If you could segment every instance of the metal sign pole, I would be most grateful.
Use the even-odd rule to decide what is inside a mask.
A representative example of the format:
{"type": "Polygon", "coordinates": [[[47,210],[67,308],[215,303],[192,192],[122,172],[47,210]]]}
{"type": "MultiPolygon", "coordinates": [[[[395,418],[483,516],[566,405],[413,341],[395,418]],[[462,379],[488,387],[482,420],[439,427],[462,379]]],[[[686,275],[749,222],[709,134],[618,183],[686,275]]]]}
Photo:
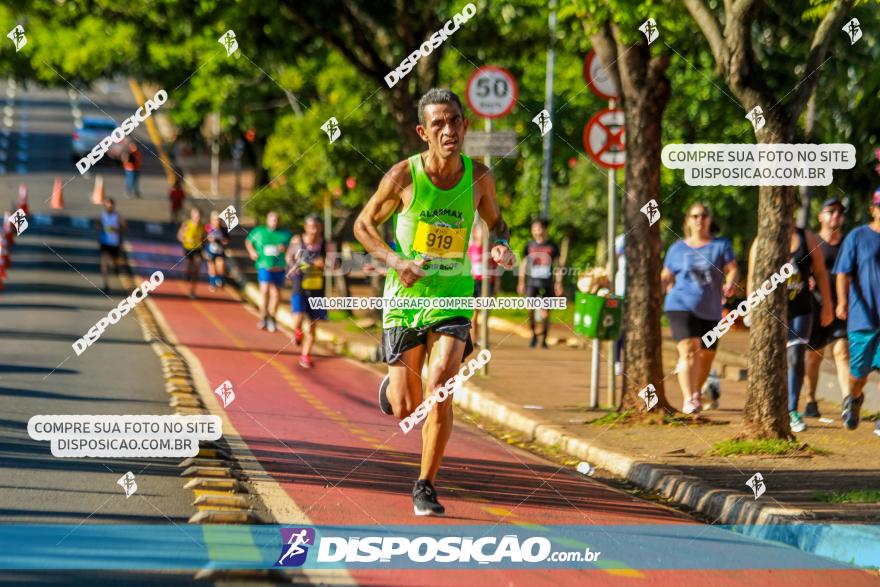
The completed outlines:
{"type": "MultiPolygon", "coordinates": [[[[489,297],[489,252],[490,248],[489,243],[489,228],[487,224],[482,231],[482,255],[481,260],[482,268],[481,295],[484,299],[489,297]]],[[[488,325],[489,313],[488,309],[482,309],[480,312],[480,321],[482,325],[480,333],[480,345],[482,349],[489,349],[489,329],[488,325]]],[[[491,134],[492,130],[492,118],[486,118],[485,121],[486,132],[491,134]]],[[[488,363],[484,363],[480,371],[481,375],[485,376],[488,375],[488,363]]],[[[492,157],[487,154],[484,159],[486,165],[491,171],[491,163],[492,157]]]]}
{"type": "MultiPolygon", "coordinates": [[[[609,286],[613,296],[614,290],[616,264],[615,236],[617,211],[616,198],[616,168],[611,168],[608,178],[608,243],[607,247],[609,286]]],[[[615,390],[616,382],[614,353],[615,341],[610,339],[608,346],[608,398],[610,406],[616,406],[615,390]]],[[[616,106],[616,100],[612,99],[609,102],[609,109],[614,110],[616,106]]]]}
{"type": "MultiPolygon", "coordinates": [[[[615,280],[616,262],[615,239],[616,217],[616,169],[612,168],[609,173],[608,192],[608,273],[610,282],[609,286],[612,294],[615,280]]],[[[616,380],[615,369],[615,360],[614,353],[616,340],[608,340],[608,397],[609,403],[612,407],[616,406],[615,389],[616,380]]]]}
{"type": "Polygon", "coordinates": [[[598,339],[594,338],[592,340],[591,369],[590,386],[590,407],[594,408],[598,407],[599,366],[600,358],[600,343],[598,339]]]}

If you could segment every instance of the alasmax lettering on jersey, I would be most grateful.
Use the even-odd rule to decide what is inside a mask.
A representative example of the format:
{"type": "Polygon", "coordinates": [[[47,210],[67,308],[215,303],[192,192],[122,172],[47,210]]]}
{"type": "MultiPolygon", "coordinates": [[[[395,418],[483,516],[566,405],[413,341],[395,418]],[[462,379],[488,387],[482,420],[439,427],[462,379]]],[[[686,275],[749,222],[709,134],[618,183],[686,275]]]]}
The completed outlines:
{"type": "Polygon", "coordinates": [[[740,317],[745,317],[780,285],[784,283],[795,271],[794,265],[789,262],[782,266],[778,272],[771,275],[770,279],[765,281],[742,302],[717,323],[713,329],[702,336],[702,341],[709,348],[727,332],[733,323],[740,317]]]}
{"type": "Polygon", "coordinates": [[[111,309],[107,316],[103,317],[88,331],[86,335],[74,342],[72,346],[78,356],[82,354],[85,350],[97,341],[109,325],[115,324],[138,304],[144,300],[148,294],[164,282],[164,274],[160,271],[156,271],[127,297],[120,301],[116,308],[111,309]]]}
{"type": "Polygon", "coordinates": [[[403,59],[399,66],[387,74],[384,79],[388,87],[391,88],[408,74],[416,65],[421,57],[427,57],[445,41],[460,28],[460,26],[474,16],[477,10],[473,3],[469,3],[440,29],[433,33],[429,39],[422,44],[419,48],[403,59]]]}
{"type": "Polygon", "coordinates": [[[118,143],[130,134],[156,110],[166,102],[168,97],[165,90],[159,89],[151,100],[146,100],[144,106],[137,109],[134,115],[124,120],[121,125],[112,131],[108,136],[104,138],[91,150],[87,156],[77,161],[76,165],[80,173],[83,174],[100,161],[114,142],[118,143]]]}

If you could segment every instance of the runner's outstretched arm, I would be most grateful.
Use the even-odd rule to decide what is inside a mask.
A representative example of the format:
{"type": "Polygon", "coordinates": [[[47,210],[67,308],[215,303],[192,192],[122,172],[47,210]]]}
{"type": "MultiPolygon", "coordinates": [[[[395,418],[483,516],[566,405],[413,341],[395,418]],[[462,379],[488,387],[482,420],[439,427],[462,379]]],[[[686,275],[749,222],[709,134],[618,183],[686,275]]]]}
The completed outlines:
{"type": "Polygon", "coordinates": [[[414,261],[402,260],[390,249],[377,228],[389,220],[403,202],[402,191],[412,182],[408,161],[404,160],[395,165],[383,177],[377,190],[367,203],[355,222],[353,230],[356,238],[373,258],[396,270],[402,283],[408,288],[426,273],[420,269],[425,260],[414,261]]]}
{"type": "MultiPolygon", "coordinates": [[[[510,236],[509,228],[503,219],[496,195],[494,180],[488,168],[481,164],[474,162],[474,174],[478,177],[477,186],[480,194],[478,208],[479,215],[485,221],[494,240],[502,240],[508,243],[510,236]]],[[[517,261],[509,246],[500,243],[493,246],[490,253],[493,260],[505,269],[512,269],[517,261]]]]}

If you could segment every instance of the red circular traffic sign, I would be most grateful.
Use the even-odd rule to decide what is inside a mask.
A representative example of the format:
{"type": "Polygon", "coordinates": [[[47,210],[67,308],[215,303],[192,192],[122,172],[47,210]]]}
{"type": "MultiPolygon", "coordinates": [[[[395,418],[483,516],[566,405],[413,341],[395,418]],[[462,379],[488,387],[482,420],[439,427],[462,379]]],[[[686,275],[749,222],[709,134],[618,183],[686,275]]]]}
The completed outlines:
{"type": "Polygon", "coordinates": [[[470,108],[480,117],[494,119],[506,116],[512,109],[518,98],[518,88],[514,76],[506,69],[495,66],[484,66],[477,69],[472,73],[467,82],[466,100],[470,108]]]}
{"type": "Polygon", "coordinates": [[[617,169],[623,167],[625,163],[624,112],[619,109],[604,109],[593,116],[585,126],[583,138],[584,147],[589,156],[600,166],[611,169],[617,169]]]}
{"type": "Polygon", "coordinates": [[[619,93],[613,81],[593,49],[585,57],[583,74],[586,82],[591,91],[600,98],[607,100],[616,99],[619,97],[619,93]]]}

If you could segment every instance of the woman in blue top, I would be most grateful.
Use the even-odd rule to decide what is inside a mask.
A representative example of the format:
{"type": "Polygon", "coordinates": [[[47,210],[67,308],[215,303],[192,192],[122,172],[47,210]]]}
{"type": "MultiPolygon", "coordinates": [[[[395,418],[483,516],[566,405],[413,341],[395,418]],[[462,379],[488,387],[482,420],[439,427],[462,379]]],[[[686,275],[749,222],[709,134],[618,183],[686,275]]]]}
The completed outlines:
{"type": "Polygon", "coordinates": [[[676,241],[667,251],[661,276],[661,282],[666,295],[664,307],[679,353],[678,379],[684,400],[683,411],[686,415],[701,411],[700,391],[709,374],[718,347],[708,348],[702,340],[702,335],[714,328],[722,316],[722,297],[731,298],[736,290],[734,284],[737,274],[737,266],[731,243],[727,238],[714,238],[709,230],[712,222],[709,208],[699,202],[689,207],[685,222],[685,239],[676,241]]]}

